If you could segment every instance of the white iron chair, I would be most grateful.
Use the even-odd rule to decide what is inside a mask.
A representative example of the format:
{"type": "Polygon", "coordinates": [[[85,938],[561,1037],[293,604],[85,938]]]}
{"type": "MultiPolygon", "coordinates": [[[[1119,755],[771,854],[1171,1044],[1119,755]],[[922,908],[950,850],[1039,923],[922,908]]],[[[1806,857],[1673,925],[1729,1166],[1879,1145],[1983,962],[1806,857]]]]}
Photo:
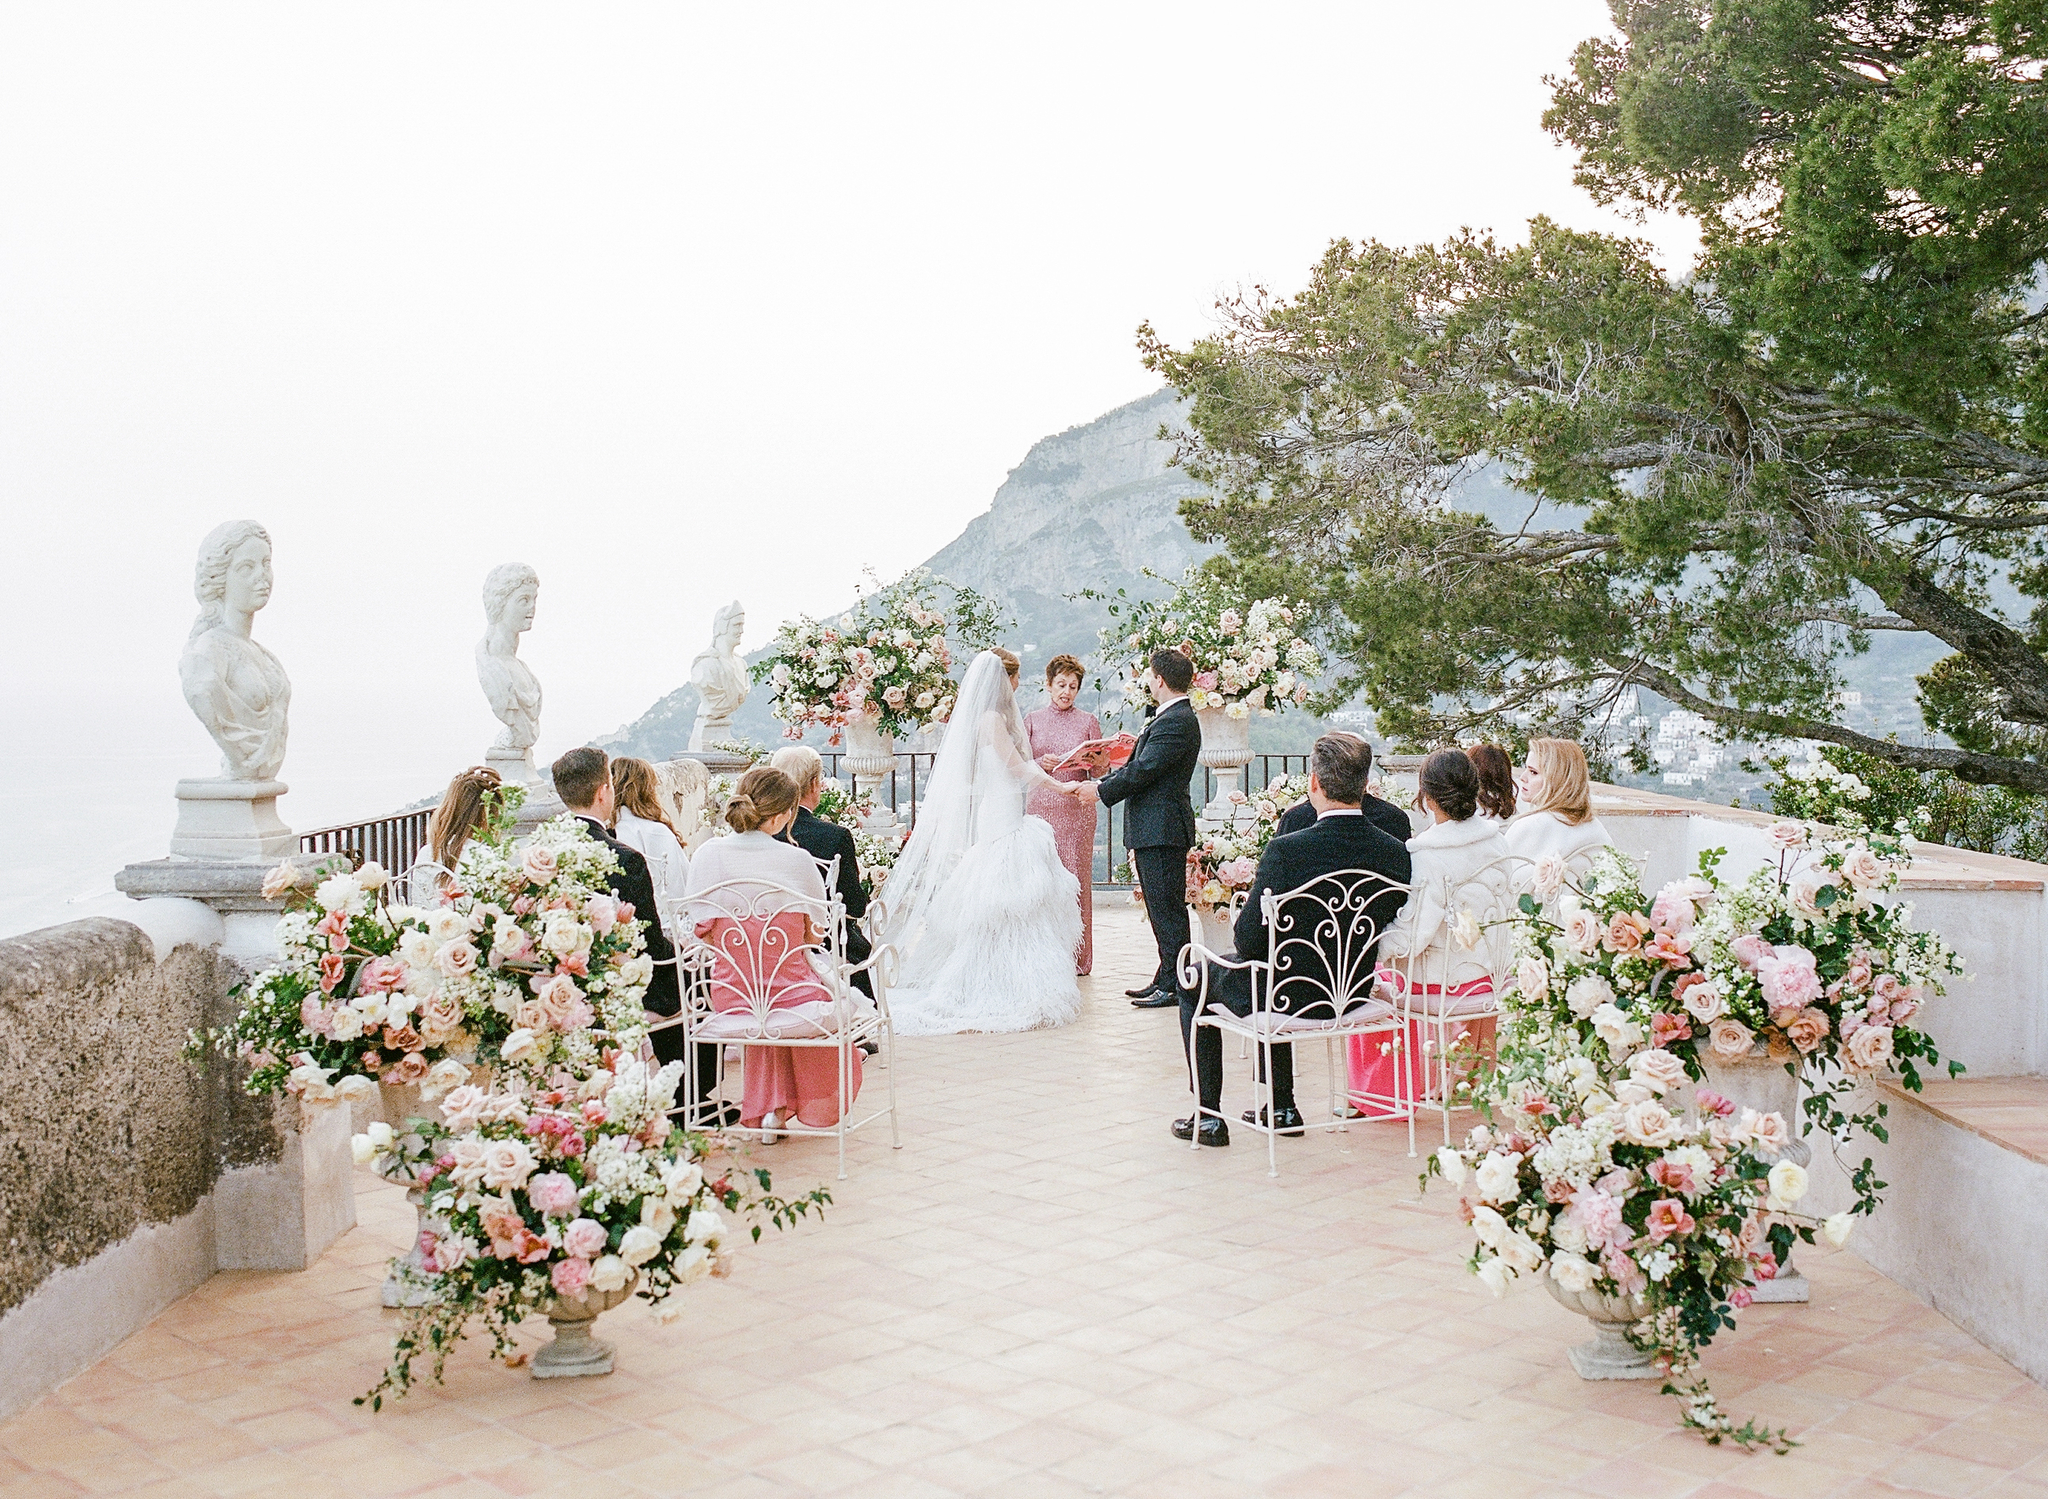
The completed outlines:
{"type": "MultiPolygon", "coordinates": [[[[1197,942],[1184,947],[1178,966],[1181,985],[1198,996],[1193,1025],[1237,1035],[1258,1053],[1252,1128],[1268,1138],[1269,1176],[1277,1176],[1277,1142],[1271,1084],[1273,1046],[1323,1038],[1333,1102],[1344,1095],[1337,1082],[1337,1043],[1355,1036],[1384,1034],[1396,1030],[1395,1006],[1374,996],[1375,956],[1390,896],[1407,890],[1373,871],[1355,869],[1328,873],[1287,892],[1265,892],[1260,899],[1269,948],[1264,960],[1216,955],[1197,942]],[[1209,997],[1210,964],[1220,969],[1248,971],[1251,989],[1251,1011],[1241,1017],[1209,997]],[[1327,1019],[1302,1015],[1300,1009],[1330,1009],[1327,1019]]],[[[1191,1055],[1190,1084],[1195,1093],[1193,1149],[1200,1149],[1200,1122],[1205,1115],[1222,1119],[1223,1113],[1202,1108],[1191,1055]]],[[[1327,1122],[1304,1122],[1304,1129],[1349,1130],[1341,1110],[1333,1110],[1327,1122]]]]}
{"type": "MultiPolygon", "coordinates": [[[[835,895],[823,901],[769,881],[745,878],[724,881],[693,893],[685,916],[714,909],[728,920],[715,949],[688,928],[678,945],[684,1001],[680,1015],[653,1028],[682,1025],[687,1047],[706,1045],[834,1051],[838,1065],[838,1122],[830,1128],[812,1128],[793,1121],[776,1129],[792,1136],[837,1137],[839,1179],[845,1179],[845,1136],[887,1114],[894,1148],[900,1148],[891,1021],[886,996],[896,968],[895,948],[882,943],[858,966],[844,961],[845,908],[835,895]],[[880,1044],[888,1075],[888,1103],[853,1118],[852,1073],[860,1042],[873,1038],[880,1044]],[[780,1009],[772,1005],[777,987],[794,980],[818,986],[826,998],[780,1009]],[[831,933],[832,941],[793,942],[774,918],[791,914],[808,921],[814,933],[831,933]],[[865,970],[876,991],[873,1003],[852,985],[852,975],[865,970]],[[721,993],[730,1008],[719,1008],[714,998],[721,993]]],[[[699,1099],[693,1066],[688,1070],[687,1117],[698,1118],[700,1103],[708,1103],[714,1116],[724,1108],[723,1069],[711,1099],[699,1099]]]]}
{"type": "Polygon", "coordinates": [[[1444,1144],[1451,1143],[1450,1114],[1473,1106],[1458,1102],[1455,1094],[1470,1087],[1454,1077],[1450,1051],[1475,1022],[1499,1018],[1501,992],[1510,979],[1513,960],[1511,922],[1519,915],[1518,898],[1531,887],[1530,860],[1511,855],[1491,861],[1462,880],[1435,882],[1415,890],[1418,954],[1391,956],[1382,963],[1380,991],[1395,1007],[1403,1052],[1415,1052],[1407,1038],[1420,1034],[1424,1044],[1401,1071],[1407,1097],[1395,1101],[1408,1118],[1409,1156],[1416,1156],[1415,1116],[1426,1109],[1442,1114],[1444,1144]],[[1467,916],[1478,929],[1478,937],[1467,946],[1456,930],[1467,916]],[[1469,969],[1476,961],[1486,975],[1452,983],[1454,969],[1469,969]]]}

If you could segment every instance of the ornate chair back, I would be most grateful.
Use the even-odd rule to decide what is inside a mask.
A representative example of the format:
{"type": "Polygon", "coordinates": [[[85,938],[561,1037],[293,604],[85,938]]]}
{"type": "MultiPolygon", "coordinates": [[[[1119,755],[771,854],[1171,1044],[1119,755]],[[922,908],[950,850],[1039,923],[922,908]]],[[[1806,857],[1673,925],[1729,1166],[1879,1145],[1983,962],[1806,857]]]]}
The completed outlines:
{"type": "Polygon", "coordinates": [[[741,878],[721,882],[692,894],[686,911],[693,947],[691,966],[698,980],[690,984],[689,1004],[700,1016],[751,1017],[748,1032],[769,1038],[787,1029],[775,1013],[814,1005],[836,1007],[848,993],[841,961],[822,946],[827,934],[844,935],[844,909],[836,896],[823,900],[763,879],[741,878]]]}
{"type": "Polygon", "coordinates": [[[1260,906],[1267,932],[1268,988],[1262,1000],[1256,972],[1253,987],[1254,1006],[1300,1019],[1336,1019],[1372,999],[1377,948],[1409,888],[1371,870],[1353,869],[1327,873],[1286,892],[1264,892],[1260,906]]]}

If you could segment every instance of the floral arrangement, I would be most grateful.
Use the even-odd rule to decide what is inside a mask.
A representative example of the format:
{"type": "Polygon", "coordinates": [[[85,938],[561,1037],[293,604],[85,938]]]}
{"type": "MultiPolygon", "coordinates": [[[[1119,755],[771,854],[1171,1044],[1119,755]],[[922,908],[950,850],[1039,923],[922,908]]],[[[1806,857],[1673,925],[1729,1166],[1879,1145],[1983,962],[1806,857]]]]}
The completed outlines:
{"type": "Polygon", "coordinates": [[[1187,853],[1187,903],[1206,914],[1226,908],[1238,895],[1252,889],[1260,856],[1275,834],[1282,814],[1308,796],[1308,777],[1287,775],[1272,779],[1261,791],[1249,795],[1235,790],[1230,797],[1235,805],[1249,805],[1254,815],[1251,822],[1208,834],[1187,853]]]}
{"type": "Polygon", "coordinates": [[[955,698],[948,630],[964,645],[980,648],[994,643],[997,627],[996,608],[973,590],[944,582],[922,568],[861,598],[853,609],[824,624],[805,615],[781,626],[767,654],[752,667],[755,681],[770,684],[774,715],[785,724],[785,737],[798,740],[812,727],[828,728],[835,745],[847,724],[866,717],[881,733],[902,736],[935,729],[949,720],[955,698]],[[954,594],[950,615],[939,607],[938,590],[943,586],[954,594]]]}
{"type": "Polygon", "coordinates": [[[252,1094],[285,1092],[317,1105],[370,1095],[378,1083],[417,1083],[430,1098],[467,1080],[471,1062],[527,1068],[596,1057],[593,1027],[621,1042],[645,1033],[640,1002],[653,972],[634,911],[611,895],[605,876],[617,868],[615,856],[567,815],[549,821],[515,846],[504,823],[493,823],[468,840],[441,908],[418,908],[383,902],[389,876],[372,861],[355,870],[279,865],[263,888],[288,903],[276,929],[281,959],[239,989],[243,1005],[232,1025],[191,1037],[188,1056],[211,1051],[245,1058],[253,1067],[243,1086],[252,1094]]]}
{"type": "MultiPolygon", "coordinates": [[[[1121,588],[1111,597],[1084,590],[1081,596],[1105,600],[1111,623],[1101,631],[1101,659],[1122,660],[1123,692],[1128,704],[1141,708],[1149,698],[1142,680],[1152,653],[1177,649],[1194,663],[1196,676],[1188,697],[1197,711],[1218,707],[1232,718],[1245,719],[1254,711],[1267,715],[1308,703],[1311,681],[1324,670],[1319,651],[1295,630],[1296,608],[1284,599],[1252,599],[1242,588],[1208,571],[1191,567],[1164,598],[1132,601],[1121,588]]],[[[1146,576],[1166,581],[1148,570],[1146,576]]]]}
{"type": "Polygon", "coordinates": [[[504,1357],[520,1320],[562,1302],[626,1293],[643,1296],[664,1324],[681,1314],[673,1295],[685,1284],[730,1271],[738,1221],[752,1219],[751,1234],[758,1240],[762,1218],[783,1227],[831,1200],[822,1188],[792,1201],[770,1196],[768,1172],[709,1171],[708,1141],[673,1127],[667,1117],[684,1064],[674,1061],[652,1075],[636,1056],[606,1050],[589,1069],[558,1069],[545,1079],[485,1088],[461,1084],[441,1099],[439,1120],[412,1119],[403,1135],[380,1123],[354,1140],[357,1158],[422,1189],[434,1226],[421,1230],[418,1265],[392,1262],[400,1281],[427,1293],[405,1309],[392,1360],[380,1382],[356,1401],[380,1409],[386,1391],[402,1396],[414,1382],[414,1362],[424,1356],[433,1382],[441,1380],[446,1358],[477,1318],[492,1338],[492,1357],[504,1357]]]}
{"type": "Polygon", "coordinates": [[[875,812],[875,805],[871,797],[857,795],[836,781],[827,780],[823,784],[815,815],[846,828],[853,833],[863,890],[872,898],[897,860],[909,834],[908,827],[899,825],[878,833],[868,826],[875,812]]]}

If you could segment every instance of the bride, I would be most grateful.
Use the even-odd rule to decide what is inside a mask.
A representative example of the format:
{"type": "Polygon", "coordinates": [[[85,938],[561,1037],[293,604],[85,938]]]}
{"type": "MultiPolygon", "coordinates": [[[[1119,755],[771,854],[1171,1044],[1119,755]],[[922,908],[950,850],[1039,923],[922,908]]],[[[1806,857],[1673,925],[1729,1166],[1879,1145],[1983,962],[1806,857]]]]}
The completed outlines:
{"type": "Polygon", "coordinates": [[[1015,1031],[1065,1024],[1081,1013],[1073,959],[1081,934],[1076,878],[1063,866],[1050,825],[1024,812],[1026,793],[1044,784],[1073,795],[1073,786],[1055,781],[1033,762],[1015,699],[1010,665],[992,650],[977,654],[965,675],[916,825],[881,894],[886,909],[885,938],[906,956],[902,976],[889,995],[895,1031],[904,1035],[1015,1031]]]}

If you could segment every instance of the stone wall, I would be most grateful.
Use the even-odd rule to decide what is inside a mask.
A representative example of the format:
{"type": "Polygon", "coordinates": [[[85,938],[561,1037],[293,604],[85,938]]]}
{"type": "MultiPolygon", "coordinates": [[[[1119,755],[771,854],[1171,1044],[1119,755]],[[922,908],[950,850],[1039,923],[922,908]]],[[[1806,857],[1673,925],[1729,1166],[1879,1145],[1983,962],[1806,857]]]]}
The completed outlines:
{"type": "Polygon", "coordinates": [[[0,943],[0,1250],[0,1417],[90,1362],[220,1268],[302,1268],[354,1221],[347,1152],[347,1110],[333,1110],[302,1131],[297,1104],[250,1098],[240,1090],[240,1069],[217,1061],[197,1067],[180,1056],[190,1030],[227,1022],[243,968],[220,951],[221,921],[191,901],[138,902],[138,924],[106,918],[77,921],[0,943]]]}

